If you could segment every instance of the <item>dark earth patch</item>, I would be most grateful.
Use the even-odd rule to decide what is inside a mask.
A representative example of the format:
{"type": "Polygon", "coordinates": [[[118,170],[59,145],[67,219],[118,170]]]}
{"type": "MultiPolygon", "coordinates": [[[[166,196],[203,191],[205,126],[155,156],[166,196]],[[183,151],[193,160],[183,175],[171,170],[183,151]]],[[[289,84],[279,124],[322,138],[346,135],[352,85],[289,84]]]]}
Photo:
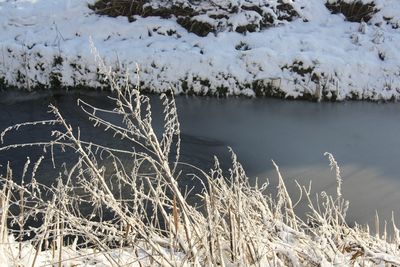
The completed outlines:
{"type": "Polygon", "coordinates": [[[235,31],[240,33],[255,32],[278,24],[284,21],[291,21],[300,16],[292,5],[285,3],[281,0],[275,0],[262,4],[256,4],[253,2],[244,1],[241,5],[229,3],[223,6],[218,6],[214,3],[208,0],[202,1],[188,1],[184,3],[160,2],[149,0],[140,1],[132,0],[99,0],[94,4],[88,6],[98,14],[114,17],[121,16],[127,17],[130,22],[135,22],[135,16],[147,17],[155,16],[167,19],[174,17],[180,25],[190,32],[200,36],[206,36],[210,33],[217,33],[223,31],[235,31]],[[244,14],[248,19],[247,23],[239,25],[234,25],[230,19],[239,14],[244,14]],[[199,16],[203,16],[202,20],[199,16]],[[204,14],[206,19],[204,21],[204,14]]]}

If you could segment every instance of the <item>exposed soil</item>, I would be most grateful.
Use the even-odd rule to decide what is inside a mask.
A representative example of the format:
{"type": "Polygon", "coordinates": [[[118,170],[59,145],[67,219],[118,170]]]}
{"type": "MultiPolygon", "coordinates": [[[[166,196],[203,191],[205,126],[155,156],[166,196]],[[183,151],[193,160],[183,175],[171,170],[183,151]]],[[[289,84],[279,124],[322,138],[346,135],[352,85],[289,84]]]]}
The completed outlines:
{"type": "Polygon", "coordinates": [[[214,3],[207,1],[189,1],[184,4],[180,3],[177,4],[168,2],[157,2],[149,0],[145,1],[127,0],[99,0],[93,5],[88,6],[98,14],[114,17],[121,16],[127,17],[130,22],[135,22],[135,16],[147,17],[155,16],[167,19],[175,16],[177,23],[187,30],[199,36],[205,36],[211,33],[216,33],[220,31],[234,31],[245,34],[247,32],[256,32],[275,25],[283,21],[291,21],[300,16],[292,5],[284,3],[280,0],[276,1],[277,5],[274,8],[267,3],[263,5],[256,5],[251,2],[244,2],[240,7],[230,4],[225,7],[215,6],[214,3]],[[239,14],[244,14],[248,19],[248,23],[240,25],[233,25],[229,18],[239,14]],[[200,14],[208,17],[207,22],[199,19],[200,14]]]}

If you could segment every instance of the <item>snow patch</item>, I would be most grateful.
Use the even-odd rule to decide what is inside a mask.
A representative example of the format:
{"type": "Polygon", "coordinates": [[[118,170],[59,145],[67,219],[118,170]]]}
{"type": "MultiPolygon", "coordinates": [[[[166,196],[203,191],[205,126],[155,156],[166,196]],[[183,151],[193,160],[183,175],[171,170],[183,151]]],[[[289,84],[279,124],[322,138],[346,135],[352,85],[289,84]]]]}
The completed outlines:
{"type": "MultiPolygon", "coordinates": [[[[148,17],[134,16],[132,23],[125,17],[110,17],[97,15],[87,6],[95,1],[76,0],[62,1],[10,1],[2,0],[0,6],[0,86],[23,88],[29,90],[62,86],[107,87],[101,81],[88,41],[90,36],[107,63],[122,74],[128,68],[133,84],[137,84],[136,63],[140,65],[140,78],[144,89],[156,92],[164,92],[171,89],[176,93],[214,94],[221,95],[270,95],[293,98],[330,99],[342,100],[348,98],[377,100],[382,99],[400,99],[400,33],[398,29],[400,18],[400,2],[393,0],[373,0],[377,11],[368,22],[355,23],[347,21],[342,14],[332,14],[321,0],[304,0],[280,2],[293,5],[300,18],[289,21],[280,21],[278,26],[261,29],[256,27],[252,33],[247,25],[258,25],[262,17],[257,11],[249,10],[220,18],[228,28],[211,19],[210,14],[219,14],[217,9],[195,17],[196,21],[217,27],[217,31],[203,37],[189,32],[179,24],[174,16],[167,19],[152,16],[148,17]]],[[[264,14],[268,12],[277,18],[278,1],[249,1],[262,7],[264,14]]],[[[234,5],[245,7],[244,2],[236,1],[234,5]]],[[[215,5],[226,5],[227,1],[217,1],[215,5]]],[[[184,7],[185,1],[174,1],[184,7]]]]}

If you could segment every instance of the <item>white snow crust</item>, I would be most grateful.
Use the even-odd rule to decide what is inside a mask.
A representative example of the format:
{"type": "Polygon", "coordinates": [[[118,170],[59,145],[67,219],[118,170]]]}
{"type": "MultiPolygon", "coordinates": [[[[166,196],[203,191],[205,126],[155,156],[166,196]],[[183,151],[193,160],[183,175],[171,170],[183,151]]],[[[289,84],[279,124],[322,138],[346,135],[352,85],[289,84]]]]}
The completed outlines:
{"type": "MultiPolygon", "coordinates": [[[[325,0],[301,0],[291,1],[300,18],[255,32],[243,34],[232,31],[224,31],[201,37],[187,31],[176,22],[176,18],[164,19],[157,17],[135,17],[136,21],[130,23],[126,17],[113,18],[96,14],[87,6],[94,1],[70,0],[0,0],[0,76],[3,87],[10,86],[32,90],[39,87],[66,86],[104,87],[97,74],[97,67],[89,45],[89,37],[108,64],[122,73],[127,67],[131,75],[132,83],[136,83],[136,63],[140,66],[140,78],[145,88],[158,93],[172,90],[177,93],[244,95],[253,96],[258,94],[257,90],[268,90],[282,97],[298,98],[331,99],[342,100],[348,98],[377,100],[400,99],[400,0],[373,0],[378,11],[368,23],[347,22],[342,14],[332,14],[325,6],[325,0]]],[[[258,20],[258,13],[250,10],[229,18],[232,27],[242,25],[247,19],[258,20]]],[[[207,16],[200,15],[198,19],[207,21],[207,16]]]]}

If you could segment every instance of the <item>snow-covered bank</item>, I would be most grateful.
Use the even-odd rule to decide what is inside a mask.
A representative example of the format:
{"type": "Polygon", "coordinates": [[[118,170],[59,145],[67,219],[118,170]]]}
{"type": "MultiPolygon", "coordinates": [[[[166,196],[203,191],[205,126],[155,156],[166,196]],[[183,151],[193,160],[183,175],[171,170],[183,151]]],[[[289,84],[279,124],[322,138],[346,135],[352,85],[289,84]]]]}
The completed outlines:
{"type": "MultiPolygon", "coordinates": [[[[91,36],[95,45],[108,64],[118,69],[129,68],[133,75],[138,62],[140,69],[140,79],[145,89],[161,92],[171,89],[178,93],[245,95],[272,95],[295,98],[332,99],[400,99],[400,2],[396,0],[361,1],[366,3],[373,2],[376,11],[368,22],[348,22],[342,14],[331,14],[324,0],[307,0],[287,1],[298,14],[289,20],[279,19],[273,8],[279,1],[246,1],[262,6],[271,3],[272,25],[264,25],[255,11],[247,10],[226,22],[219,21],[220,28],[203,36],[191,33],[179,24],[174,16],[168,19],[152,16],[144,18],[136,15],[128,21],[127,17],[110,17],[98,15],[87,6],[95,1],[70,0],[66,1],[24,0],[0,0],[0,87],[16,87],[33,90],[37,87],[57,87],[62,86],[103,87],[93,56],[90,52],[89,37],[91,36]],[[250,20],[258,22],[260,29],[253,32],[243,32],[236,29],[250,20]]],[[[209,16],[202,15],[196,19],[212,24],[209,16]]],[[[131,76],[134,84],[137,75],[131,76]]],[[[243,6],[239,0],[236,5],[243,6]]]]}

